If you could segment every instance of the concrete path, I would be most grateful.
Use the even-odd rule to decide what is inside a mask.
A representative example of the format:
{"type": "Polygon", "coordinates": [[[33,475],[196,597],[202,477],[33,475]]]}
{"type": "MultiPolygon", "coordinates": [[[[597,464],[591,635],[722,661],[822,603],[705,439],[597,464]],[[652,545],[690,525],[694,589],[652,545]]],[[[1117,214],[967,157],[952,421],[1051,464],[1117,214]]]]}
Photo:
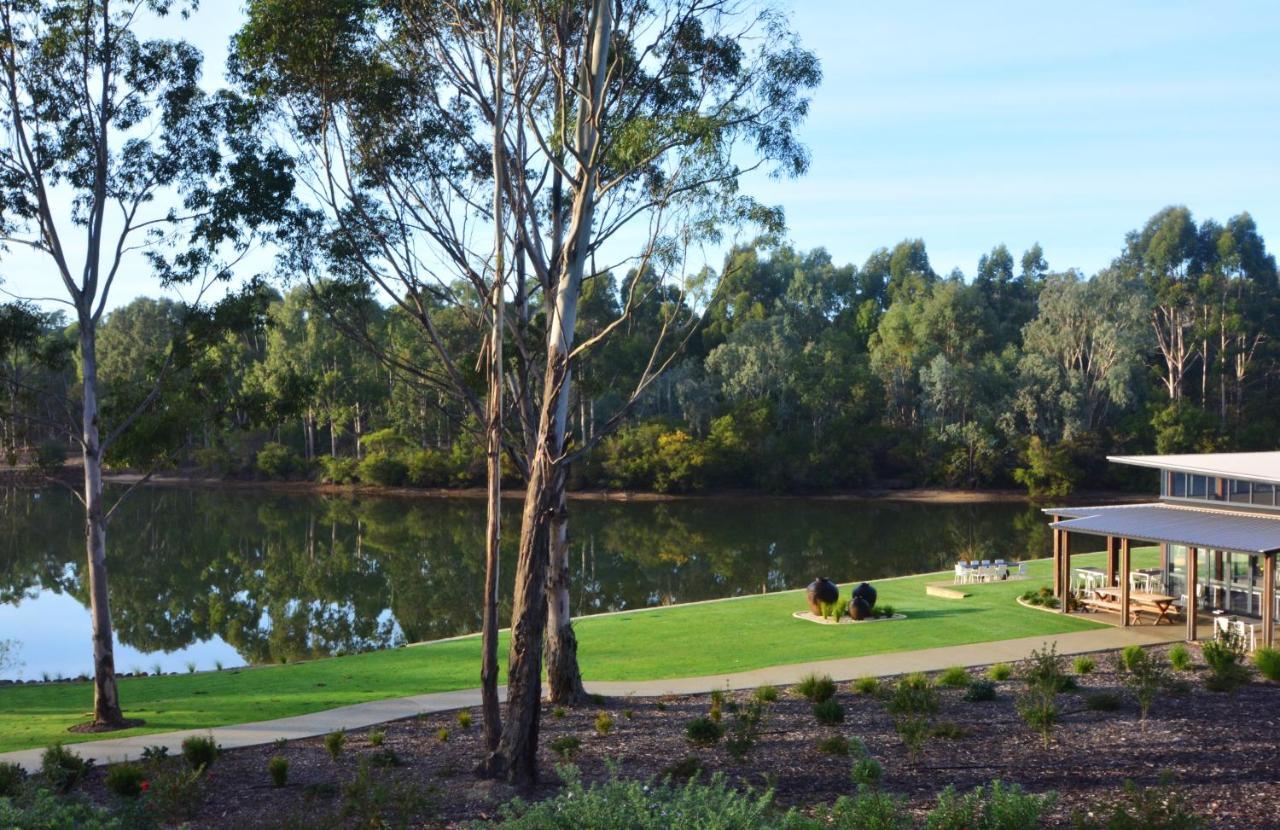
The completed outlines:
{"type": "MultiPolygon", "coordinates": [[[[1103,629],[777,666],[726,674],[652,681],[603,681],[586,683],[587,691],[613,697],[649,697],[705,693],[715,689],[749,689],[765,684],[790,685],[812,672],[828,674],[840,682],[867,676],[887,676],[920,671],[936,671],[955,666],[970,667],[1021,660],[1047,643],[1056,641],[1058,653],[1070,655],[1119,649],[1132,644],[1153,645],[1181,640],[1185,630],[1181,625],[1103,629]]],[[[77,751],[101,764],[138,758],[146,747],[160,745],[177,754],[184,739],[193,735],[211,735],[225,750],[319,736],[338,730],[354,730],[421,714],[476,707],[481,703],[478,688],[362,703],[298,716],[247,724],[109,739],[78,744],[77,751]]],[[[39,768],[42,748],[0,754],[0,762],[18,762],[31,772],[39,768]]],[[[505,699],[505,688],[500,688],[500,695],[505,699]]]]}

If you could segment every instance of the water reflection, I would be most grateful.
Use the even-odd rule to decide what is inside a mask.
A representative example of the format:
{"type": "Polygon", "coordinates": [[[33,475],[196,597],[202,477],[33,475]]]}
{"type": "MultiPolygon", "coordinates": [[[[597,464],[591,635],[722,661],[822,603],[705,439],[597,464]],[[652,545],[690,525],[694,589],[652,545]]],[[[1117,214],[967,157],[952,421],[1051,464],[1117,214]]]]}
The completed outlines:
{"type": "MultiPolygon", "coordinates": [[[[228,645],[246,663],[267,663],[379,648],[478,630],[482,575],[482,501],[324,498],[257,491],[155,489],[137,492],[115,517],[109,534],[111,597],[119,641],[134,654],[203,654],[197,644],[228,645]]],[[[1038,511],[1018,504],[936,505],[755,499],[736,501],[640,502],[574,502],[571,543],[575,608],[587,613],[801,587],[816,575],[866,579],[949,567],[958,552],[1010,558],[1047,555],[1047,531],[1038,511]]],[[[23,599],[63,594],[85,604],[79,507],[65,491],[12,489],[0,492],[0,602],[0,637],[22,637],[19,629],[39,629],[53,606],[23,599]]],[[[40,665],[68,661],[60,673],[79,674],[88,640],[88,616],[83,614],[83,640],[59,629],[40,646],[40,665]]],[[[507,618],[520,505],[510,501],[504,509],[503,618],[507,618]]]]}

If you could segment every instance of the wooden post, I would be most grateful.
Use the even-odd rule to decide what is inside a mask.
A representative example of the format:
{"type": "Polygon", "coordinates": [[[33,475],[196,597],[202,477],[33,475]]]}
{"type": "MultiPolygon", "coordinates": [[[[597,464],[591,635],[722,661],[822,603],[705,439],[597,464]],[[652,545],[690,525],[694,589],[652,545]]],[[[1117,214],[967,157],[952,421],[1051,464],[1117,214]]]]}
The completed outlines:
{"type": "MultiPolygon", "coordinates": [[[[1061,599],[1062,595],[1061,584],[1061,531],[1055,527],[1051,527],[1054,572],[1053,585],[1053,590],[1054,596],[1061,599]]],[[[1059,520],[1059,516],[1055,515],[1051,517],[1052,523],[1056,524],[1059,520]]]]}
{"type": "Polygon", "coordinates": [[[1273,633],[1275,609],[1275,558],[1273,554],[1263,554],[1263,586],[1262,609],[1263,647],[1270,649],[1273,645],[1273,633]]]}
{"type": "Polygon", "coordinates": [[[1062,573],[1061,577],[1063,588],[1059,609],[1060,613],[1068,613],[1069,596],[1072,588],[1071,571],[1070,535],[1068,531],[1062,529],[1061,534],[1062,566],[1062,573]]]}
{"type": "Polygon", "coordinates": [[[1131,543],[1128,537],[1121,538],[1120,549],[1120,601],[1121,625],[1127,628],[1130,624],[1130,553],[1131,543]]]}
{"type": "Polygon", "coordinates": [[[1187,629],[1186,638],[1188,642],[1194,642],[1197,638],[1196,618],[1197,604],[1197,597],[1196,593],[1198,576],[1198,550],[1190,546],[1187,550],[1186,581],[1187,600],[1185,612],[1187,629]]]}
{"type": "Polygon", "coordinates": [[[1119,546],[1117,537],[1108,535],[1106,538],[1106,585],[1109,587],[1115,586],[1118,567],[1119,551],[1119,546]]]}

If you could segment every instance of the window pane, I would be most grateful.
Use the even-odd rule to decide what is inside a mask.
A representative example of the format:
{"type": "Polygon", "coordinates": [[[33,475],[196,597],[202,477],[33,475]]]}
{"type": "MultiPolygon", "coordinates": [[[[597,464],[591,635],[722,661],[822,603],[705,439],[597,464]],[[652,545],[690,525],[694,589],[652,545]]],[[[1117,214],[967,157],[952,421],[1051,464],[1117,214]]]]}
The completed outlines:
{"type": "Polygon", "coordinates": [[[1190,488],[1188,496],[1192,498],[1198,498],[1202,499],[1206,497],[1206,493],[1207,481],[1205,476],[1201,475],[1192,475],[1190,478],[1190,488]]]}
{"type": "Polygon", "coordinates": [[[1274,485],[1270,483],[1254,483],[1252,490],[1252,504],[1271,506],[1273,503],[1273,497],[1274,485]]]}
{"type": "Polygon", "coordinates": [[[1185,473],[1174,473],[1173,478],[1172,496],[1177,497],[1185,497],[1187,488],[1187,477],[1185,473]]]}
{"type": "Polygon", "coordinates": [[[1228,481],[1228,497],[1231,502],[1246,503],[1250,502],[1250,481],[1238,480],[1233,479],[1228,481]]]}

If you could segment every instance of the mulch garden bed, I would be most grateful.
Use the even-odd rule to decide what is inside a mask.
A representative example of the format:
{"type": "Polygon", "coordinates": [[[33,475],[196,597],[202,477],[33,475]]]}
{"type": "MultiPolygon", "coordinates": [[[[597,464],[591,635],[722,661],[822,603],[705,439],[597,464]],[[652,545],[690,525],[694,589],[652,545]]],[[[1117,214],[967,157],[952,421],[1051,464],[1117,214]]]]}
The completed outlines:
{"type": "MultiPolygon", "coordinates": [[[[1144,724],[1128,695],[1117,711],[1090,711],[1084,707],[1084,694],[1105,690],[1126,695],[1113,655],[1101,654],[1092,673],[1077,677],[1080,690],[1061,695],[1062,718],[1049,747],[1021,721],[1013,701],[1024,684],[1016,678],[999,683],[996,701],[966,702],[963,690],[944,688],[937,721],[960,726],[960,738],[930,738],[914,763],[908,756],[881,699],[855,693],[850,683],[839,684],[837,698],[845,708],[844,723],[822,727],[812,715],[810,703],[783,691],[766,716],[758,743],[742,762],[732,759],[722,744],[707,749],[689,747],[684,732],[690,720],[708,713],[710,695],[649,699],[612,699],[567,710],[543,709],[541,755],[545,783],[523,797],[538,800],[558,791],[552,743],[558,738],[577,736],[582,745],[574,760],[587,782],[608,778],[610,764],[626,777],[654,777],[687,756],[695,756],[708,773],[720,771],[742,786],[774,787],[779,804],[807,808],[852,793],[849,758],[822,754],[815,745],[836,733],[862,742],[884,768],[883,788],[907,799],[914,810],[926,811],[947,784],[963,791],[999,779],[1038,793],[1055,790],[1060,796],[1051,818],[1054,826],[1069,826],[1072,811],[1087,810],[1118,796],[1127,779],[1145,787],[1168,779],[1215,828],[1280,827],[1280,686],[1255,679],[1231,695],[1208,692],[1199,680],[1204,667],[1179,675],[1191,685],[1185,694],[1159,696],[1144,724]],[[595,724],[602,710],[614,720],[611,732],[598,735],[595,724]]],[[[348,734],[344,750],[334,761],[320,738],[224,752],[201,789],[192,828],[319,827],[361,825],[361,812],[408,809],[412,827],[455,827],[498,816],[498,805],[515,795],[507,786],[478,781],[470,772],[482,755],[479,710],[473,710],[470,728],[462,728],[455,713],[432,714],[348,734]],[[283,755],[290,763],[288,785],[272,788],[265,768],[273,755],[283,755]],[[390,750],[399,765],[366,766],[368,786],[351,791],[364,759],[391,760],[390,750]],[[380,747],[369,740],[376,732],[385,733],[380,747]]],[[[106,799],[99,770],[87,787],[95,797],[106,799]]],[[[729,693],[729,700],[747,701],[751,691],[729,693]]]]}

